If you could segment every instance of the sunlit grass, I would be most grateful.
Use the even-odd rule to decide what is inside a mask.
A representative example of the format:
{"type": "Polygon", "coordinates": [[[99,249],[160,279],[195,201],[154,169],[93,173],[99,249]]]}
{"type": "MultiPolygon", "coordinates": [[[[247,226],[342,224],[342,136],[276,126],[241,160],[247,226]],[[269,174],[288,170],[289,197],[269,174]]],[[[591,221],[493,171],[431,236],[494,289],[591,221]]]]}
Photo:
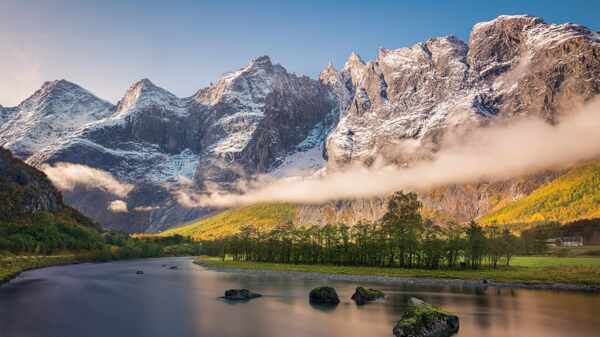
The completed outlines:
{"type": "Polygon", "coordinates": [[[259,204],[232,209],[224,211],[215,215],[181,227],[170,229],[160,234],[166,236],[178,234],[191,237],[197,240],[208,240],[218,238],[237,233],[242,226],[247,225],[252,225],[264,230],[272,229],[278,225],[293,222],[296,215],[296,205],[284,204],[259,204]]]}
{"type": "Polygon", "coordinates": [[[533,223],[543,221],[554,221],[563,222],[600,217],[600,162],[595,162],[584,166],[573,169],[556,179],[540,187],[528,196],[510,203],[504,207],[481,218],[482,223],[493,224],[506,224],[533,223]]]}
{"type": "Polygon", "coordinates": [[[304,265],[271,263],[239,262],[229,260],[223,261],[217,258],[201,257],[195,261],[200,264],[214,267],[284,271],[310,272],[353,275],[430,278],[475,280],[485,279],[500,282],[509,282],[535,284],[545,284],[554,283],[588,285],[600,285],[600,258],[564,258],[542,257],[514,257],[514,263],[509,267],[501,267],[495,270],[491,269],[470,270],[448,269],[435,270],[413,269],[366,267],[323,265],[304,265]]]}
{"type": "Polygon", "coordinates": [[[26,270],[51,266],[56,265],[72,263],[79,261],[82,258],[76,254],[69,254],[67,255],[37,256],[24,256],[4,255],[0,255],[0,282],[1,284],[20,272],[26,270]]]}

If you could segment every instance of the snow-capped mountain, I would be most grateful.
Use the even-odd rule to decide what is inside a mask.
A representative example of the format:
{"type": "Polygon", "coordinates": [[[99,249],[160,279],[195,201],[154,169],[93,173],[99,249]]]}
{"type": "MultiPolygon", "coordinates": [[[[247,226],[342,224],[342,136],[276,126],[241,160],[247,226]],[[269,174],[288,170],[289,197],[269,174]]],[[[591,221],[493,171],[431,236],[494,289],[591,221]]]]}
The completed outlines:
{"type": "Polygon", "coordinates": [[[45,82],[42,87],[30,97],[14,108],[5,110],[4,121],[0,126],[0,145],[10,149],[13,153],[22,158],[26,158],[49,147],[60,146],[78,130],[84,125],[105,118],[111,114],[112,104],[98,98],[86,90],[65,80],[45,82]]]}
{"type": "MultiPolygon", "coordinates": [[[[355,161],[369,163],[379,156],[392,156],[386,160],[401,162],[413,157],[414,139],[419,142],[418,150],[435,149],[435,144],[445,131],[458,127],[466,127],[488,122],[492,119],[517,116],[524,113],[540,115],[552,122],[558,112],[572,109],[598,93],[600,61],[597,55],[600,50],[599,35],[581,26],[571,24],[555,25],[546,24],[540,18],[524,16],[501,16],[494,20],[475,25],[467,44],[452,36],[432,39],[407,48],[392,50],[380,49],[377,58],[364,64],[357,55],[353,54],[337,77],[349,76],[355,87],[355,93],[352,103],[328,139],[327,150],[331,164],[344,164],[355,161]],[[385,151],[392,147],[397,151],[385,151]]],[[[327,78],[335,78],[337,74],[332,74],[327,78]]]]}
{"type": "MultiPolygon", "coordinates": [[[[240,69],[223,75],[214,85],[201,89],[191,97],[180,98],[146,79],[134,83],[116,105],[104,101],[76,85],[63,80],[45,83],[35,94],[15,108],[0,107],[0,143],[33,165],[61,162],[81,164],[106,171],[135,188],[126,196],[129,212],[114,213],[106,207],[116,198],[105,191],[79,190],[65,193],[66,201],[105,225],[136,231],[154,230],[202,216],[212,210],[185,207],[169,192],[192,180],[199,190],[235,189],[238,179],[264,173],[279,177],[333,169],[356,162],[370,164],[378,158],[398,164],[429,157],[445,135],[524,115],[539,115],[553,123],[558,122],[558,113],[573,109],[600,93],[600,35],[575,24],[548,25],[538,18],[523,15],[502,17],[475,25],[467,44],[453,36],[434,38],[410,47],[391,50],[381,48],[374,60],[364,61],[354,52],[339,71],[331,63],[314,79],[289,73],[282,65],[273,64],[268,56],[257,57],[240,69]]],[[[455,186],[433,195],[423,195],[423,200],[432,208],[471,218],[489,208],[486,191],[495,188],[508,195],[525,191],[512,181],[500,186],[455,186]]],[[[333,208],[355,209],[357,213],[375,215],[385,203],[379,199],[373,202],[359,201],[336,204],[333,208]]],[[[303,212],[312,223],[324,217],[322,209],[306,207],[303,212]]],[[[535,177],[526,189],[545,180],[535,177]]]]}
{"type": "MultiPolygon", "coordinates": [[[[115,214],[105,206],[117,198],[105,192],[85,189],[65,193],[65,200],[105,225],[140,229],[135,225],[148,224],[141,230],[156,229],[165,224],[176,224],[199,216],[210,210],[186,208],[176,202],[170,191],[178,187],[182,178],[186,181],[195,180],[200,187],[231,188],[237,178],[269,171],[285,161],[288,155],[302,156],[305,151],[322,158],[322,146],[327,133],[335,124],[339,111],[335,96],[319,81],[289,73],[280,65],[272,64],[268,57],[264,56],[255,59],[239,70],[225,75],[215,85],[199,90],[193,97],[179,98],[145,79],[132,84],[120,101],[115,105],[98,100],[103,110],[98,109],[91,95],[83,96],[87,91],[65,81],[44,85],[42,89],[18,107],[19,112],[3,124],[2,139],[6,139],[5,144],[30,163],[37,166],[62,162],[80,164],[109,172],[116,178],[135,187],[127,196],[128,213],[115,214]]],[[[325,162],[321,158],[318,167],[325,162]]]]}
{"type": "Polygon", "coordinates": [[[207,110],[204,114],[202,144],[204,154],[196,174],[196,179],[201,186],[210,183],[227,184],[242,176],[270,171],[279,165],[288,155],[321,145],[327,132],[334,124],[339,113],[336,97],[330,92],[328,87],[313,79],[288,73],[282,66],[272,64],[268,57],[264,56],[252,60],[248,65],[237,71],[227,74],[214,85],[199,91],[194,97],[195,101],[205,106],[207,110]]]}

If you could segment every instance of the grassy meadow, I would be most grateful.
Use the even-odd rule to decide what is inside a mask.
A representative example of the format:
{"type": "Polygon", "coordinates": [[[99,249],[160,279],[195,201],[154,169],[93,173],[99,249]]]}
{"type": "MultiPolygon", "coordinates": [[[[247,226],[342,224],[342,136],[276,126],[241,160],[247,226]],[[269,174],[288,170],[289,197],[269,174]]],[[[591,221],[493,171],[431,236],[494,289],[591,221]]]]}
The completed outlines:
{"type": "Polygon", "coordinates": [[[66,254],[62,255],[19,256],[11,255],[0,255],[0,284],[1,284],[9,280],[20,272],[27,270],[52,266],[57,265],[68,264],[86,261],[90,258],[84,255],[72,254],[66,254]]]}
{"type": "Polygon", "coordinates": [[[542,256],[538,257],[515,257],[511,262],[511,266],[497,269],[462,270],[458,269],[442,269],[436,270],[366,267],[322,265],[305,265],[255,262],[243,262],[228,260],[223,261],[219,258],[209,257],[198,257],[196,263],[211,267],[224,268],[265,270],[326,273],[348,275],[361,275],[376,276],[430,278],[477,280],[485,279],[498,282],[534,284],[553,284],[558,283],[563,284],[588,285],[600,285],[600,258],[587,257],[569,258],[542,256]]]}

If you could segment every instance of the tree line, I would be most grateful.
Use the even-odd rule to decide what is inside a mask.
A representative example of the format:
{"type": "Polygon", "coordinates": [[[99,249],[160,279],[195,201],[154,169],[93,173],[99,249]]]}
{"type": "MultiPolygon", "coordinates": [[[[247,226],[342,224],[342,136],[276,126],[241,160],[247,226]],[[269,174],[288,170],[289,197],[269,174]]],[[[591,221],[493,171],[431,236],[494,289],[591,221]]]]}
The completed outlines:
{"type": "Polygon", "coordinates": [[[474,220],[463,226],[453,222],[443,227],[423,218],[420,213],[422,205],[414,193],[396,192],[390,200],[386,214],[377,222],[360,222],[352,227],[345,224],[331,224],[323,226],[296,226],[290,223],[280,225],[269,231],[265,232],[252,225],[243,226],[239,233],[221,239],[202,242],[203,252],[209,255],[241,261],[305,264],[322,264],[437,269],[442,268],[467,268],[476,269],[484,267],[496,268],[500,265],[509,265],[512,257],[520,248],[520,240],[507,229],[501,230],[496,227],[483,227],[474,220]]]}
{"type": "Polygon", "coordinates": [[[201,254],[201,244],[183,236],[177,235],[166,237],[153,236],[145,237],[133,237],[125,233],[108,230],[101,230],[94,226],[87,220],[81,221],[77,212],[72,212],[68,209],[63,213],[57,214],[42,212],[32,215],[30,218],[10,221],[0,221],[0,256],[7,255],[49,255],[66,252],[83,254],[92,256],[94,260],[105,261],[135,258],[141,258],[167,256],[176,256],[197,255],[201,254]]]}

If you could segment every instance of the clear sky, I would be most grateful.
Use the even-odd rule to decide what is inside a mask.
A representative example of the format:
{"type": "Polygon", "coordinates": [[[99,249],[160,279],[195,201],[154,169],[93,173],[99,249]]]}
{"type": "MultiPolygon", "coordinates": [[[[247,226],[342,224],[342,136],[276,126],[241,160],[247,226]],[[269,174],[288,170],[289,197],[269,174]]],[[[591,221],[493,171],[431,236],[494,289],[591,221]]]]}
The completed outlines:
{"type": "Polygon", "coordinates": [[[582,24],[596,31],[600,30],[600,1],[588,0],[550,1],[428,1],[327,0],[203,1],[134,1],[0,0],[0,104],[7,106],[15,105],[35,91],[44,81],[64,78],[79,84],[106,100],[116,102],[132,82],[145,77],[180,96],[188,96],[217,79],[222,73],[239,68],[251,58],[265,54],[291,71],[313,77],[331,60],[338,68],[354,49],[366,60],[374,57],[379,46],[392,49],[411,45],[435,36],[455,35],[466,41],[474,23],[491,19],[502,14],[529,14],[539,16],[551,23],[572,22],[582,24]]]}

